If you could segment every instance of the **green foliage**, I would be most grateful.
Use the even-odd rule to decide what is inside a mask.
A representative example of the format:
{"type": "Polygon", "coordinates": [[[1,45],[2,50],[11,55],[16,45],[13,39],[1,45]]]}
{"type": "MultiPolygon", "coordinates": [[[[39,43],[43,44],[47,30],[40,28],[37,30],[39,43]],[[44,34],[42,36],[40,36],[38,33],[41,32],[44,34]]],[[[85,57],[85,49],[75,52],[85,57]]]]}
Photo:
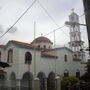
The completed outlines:
{"type": "Polygon", "coordinates": [[[86,81],[86,82],[90,82],[90,58],[86,64],[86,68],[85,66],[86,70],[85,74],[80,77],[80,79],[86,81]]]}
{"type": "Polygon", "coordinates": [[[61,84],[61,90],[66,90],[66,86],[67,87],[69,83],[76,83],[74,82],[79,81],[77,80],[79,79],[74,76],[70,76],[66,77],[62,77],[61,84]]]}

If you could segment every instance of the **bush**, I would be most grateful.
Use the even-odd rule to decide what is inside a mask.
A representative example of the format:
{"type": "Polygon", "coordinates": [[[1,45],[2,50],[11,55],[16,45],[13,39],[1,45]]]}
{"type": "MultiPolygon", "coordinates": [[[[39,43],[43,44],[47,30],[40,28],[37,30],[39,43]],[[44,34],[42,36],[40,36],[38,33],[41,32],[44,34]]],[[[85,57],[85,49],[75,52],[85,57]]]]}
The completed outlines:
{"type": "Polygon", "coordinates": [[[68,90],[66,88],[68,87],[69,83],[73,84],[77,82],[78,80],[79,79],[74,76],[69,76],[67,77],[62,77],[61,84],[61,90],[68,90]]]}

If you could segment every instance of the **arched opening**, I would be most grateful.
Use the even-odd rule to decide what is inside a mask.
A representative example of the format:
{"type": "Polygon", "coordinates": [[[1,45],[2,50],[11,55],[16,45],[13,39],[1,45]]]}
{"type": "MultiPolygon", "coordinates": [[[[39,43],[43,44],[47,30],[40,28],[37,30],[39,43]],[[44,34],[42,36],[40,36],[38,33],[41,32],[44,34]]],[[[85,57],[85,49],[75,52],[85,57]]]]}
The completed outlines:
{"type": "Polygon", "coordinates": [[[10,79],[11,81],[11,90],[16,90],[16,76],[14,72],[12,72],[11,75],[10,79]]]}
{"type": "Polygon", "coordinates": [[[25,64],[31,64],[32,58],[32,56],[30,52],[26,52],[25,55],[25,64]]]}
{"type": "Polygon", "coordinates": [[[44,72],[39,72],[37,76],[40,80],[40,90],[45,90],[46,89],[45,86],[45,81],[46,77],[44,72]]]}
{"type": "Polygon", "coordinates": [[[55,73],[54,72],[50,72],[47,79],[47,90],[55,90],[55,73]]]}
{"type": "Polygon", "coordinates": [[[32,89],[33,83],[33,77],[32,73],[28,72],[26,72],[23,76],[21,82],[21,89],[19,90],[32,90],[33,88],[32,89]]]}
{"type": "Polygon", "coordinates": [[[5,75],[1,74],[0,75],[0,90],[6,89],[5,88],[5,75]]]}

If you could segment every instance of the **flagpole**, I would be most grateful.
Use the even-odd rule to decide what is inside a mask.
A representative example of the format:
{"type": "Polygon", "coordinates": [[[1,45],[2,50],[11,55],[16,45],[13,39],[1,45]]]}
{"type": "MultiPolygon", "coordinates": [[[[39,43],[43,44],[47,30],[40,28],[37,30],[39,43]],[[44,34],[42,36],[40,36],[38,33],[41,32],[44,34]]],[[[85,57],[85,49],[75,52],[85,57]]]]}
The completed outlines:
{"type": "MultiPolygon", "coordinates": [[[[36,53],[35,49],[36,49],[34,45],[34,77],[36,77],[36,53]]],[[[34,20],[34,41],[36,37],[36,22],[34,20]]]]}
{"type": "MultiPolygon", "coordinates": [[[[53,31],[54,33],[54,55],[56,55],[55,48],[55,42],[56,44],[55,37],[55,30],[53,31]]],[[[56,58],[54,64],[55,62],[55,77],[56,75],[56,58]]]]}

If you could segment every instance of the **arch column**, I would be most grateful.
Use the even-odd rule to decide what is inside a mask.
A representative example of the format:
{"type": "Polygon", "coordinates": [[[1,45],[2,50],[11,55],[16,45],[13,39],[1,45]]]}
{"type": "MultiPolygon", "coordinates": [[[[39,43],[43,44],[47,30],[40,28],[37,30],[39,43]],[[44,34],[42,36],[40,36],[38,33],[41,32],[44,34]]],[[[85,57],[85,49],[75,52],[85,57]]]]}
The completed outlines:
{"type": "Polygon", "coordinates": [[[21,79],[17,79],[16,83],[17,85],[17,89],[15,90],[20,90],[21,84],[21,79]]]}
{"type": "Polygon", "coordinates": [[[61,77],[57,76],[55,78],[55,90],[61,90],[60,87],[60,78],[61,77]]]}
{"type": "Polygon", "coordinates": [[[35,78],[34,81],[34,90],[40,90],[40,82],[39,78],[35,78]]]}

